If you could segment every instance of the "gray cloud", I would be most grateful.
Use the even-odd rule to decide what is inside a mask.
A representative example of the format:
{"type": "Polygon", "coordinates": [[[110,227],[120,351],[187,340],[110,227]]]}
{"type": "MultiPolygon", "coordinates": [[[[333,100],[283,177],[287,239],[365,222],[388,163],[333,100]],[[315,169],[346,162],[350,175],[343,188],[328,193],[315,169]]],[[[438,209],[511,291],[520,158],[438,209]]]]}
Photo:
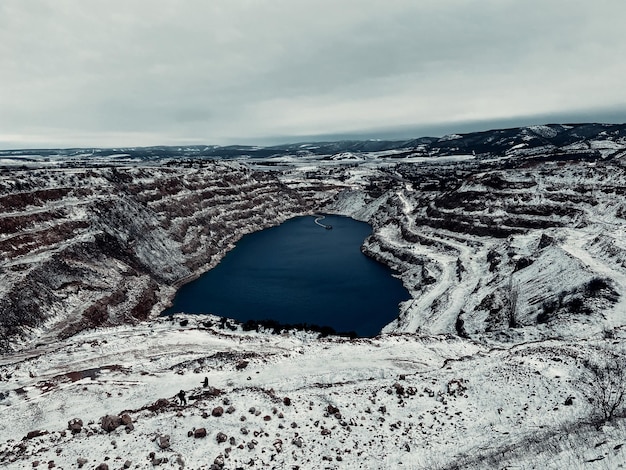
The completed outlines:
{"type": "Polygon", "coordinates": [[[4,0],[0,4],[0,147],[50,145],[144,145],[189,142],[220,143],[289,140],[302,136],[355,134],[366,135],[396,129],[445,129],[477,123],[522,121],[543,116],[585,116],[598,121],[608,112],[626,121],[626,98],[621,81],[626,74],[626,38],[620,23],[626,12],[626,4],[619,0],[528,0],[524,2],[507,0],[261,0],[106,0],[4,0]]]}

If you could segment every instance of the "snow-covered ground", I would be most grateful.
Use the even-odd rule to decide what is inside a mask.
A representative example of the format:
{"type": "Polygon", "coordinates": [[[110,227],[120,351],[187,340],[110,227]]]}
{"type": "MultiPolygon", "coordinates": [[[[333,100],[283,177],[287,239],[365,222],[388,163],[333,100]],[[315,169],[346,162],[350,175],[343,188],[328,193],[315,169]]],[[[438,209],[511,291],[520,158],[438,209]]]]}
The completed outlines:
{"type": "MultiPolygon", "coordinates": [[[[597,397],[589,392],[589,358],[624,353],[626,334],[626,174],[621,139],[576,143],[566,151],[600,150],[600,161],[535,161],[551,151],[524,147],[532,138],[553,136],[554,126],[527,129],[505,155],[481,157],[457,149],[453,155],[426,156],[423,149],[239,159],[223,163],[168,160],[138,164],[119,160],[112,168],[33,160],[26,171],[20,166],[0,174],[0,311],[5,327],[18,311],[27,321],[20,343],[10,342],[15,351],[0,357],[0,467],[5,468],[97,468],[216,468],[612,468],[625,465],[626,424],[621,416],[599,425],[597,397]],[[155,318],[181,283],[214,266],[242,235],[299,214],[328,212],[346,215],[373,225],[362,251],[392,268],[413,297],[399,306],[399,316],[375,339],[322,338],[304,332],[248,332],[214,317],[176,315],[172,318],[155,318]],[[110,431],[99,424],[105,415],[124,416],[124,424],[110,431]],[[174,395],[184,389],[189,403],[178,404],[174,395]]],[[[454,134],[441,143],[465,141],[454,134]]]]}
{"type": "Polygon", "coordinates": [[[38,465],[44,468],[76,468],[80,458],[85,460],[85,469],[107,462],[110,468],[121,468],[128,461],[131,468],[223,468],[286,468],[502,468],[512,463],[521,468],[615,468],[624,461],[622,446],[626,438],[621,422],[598,429],[582,424],[591,418],[592,409],[577,383],[581,374],[581,359],[604,341],[596,338],[574,343],[555,340],[494,349],[452,336],[386,335],[372,339],[350,340],[338,338],[317,339],[313,334],[290,332],[275,334],[221,329],[216,317],[180,316],[153,320],[140,326],[125,326],[85,332],[65,341],[2,358],[0,372],[2,377],[0,409],[0,463],[3,468],[20,469],[38,465]],[[100,426],[101,417],[127,413],[132,420],[132,431],[122,425],[109,433],[100,426]],[[82,430],[74,434],[68,428],[69,420],[82,419],[82,430]],[[188,404],[180,406],[175,396],[181,390],[185,390],[188,404]],[[193,432],[204,427],[207,437],[194,437],[193,432]],[[169,446],[161,448],[159,438],[169,436],[169,446]]]}

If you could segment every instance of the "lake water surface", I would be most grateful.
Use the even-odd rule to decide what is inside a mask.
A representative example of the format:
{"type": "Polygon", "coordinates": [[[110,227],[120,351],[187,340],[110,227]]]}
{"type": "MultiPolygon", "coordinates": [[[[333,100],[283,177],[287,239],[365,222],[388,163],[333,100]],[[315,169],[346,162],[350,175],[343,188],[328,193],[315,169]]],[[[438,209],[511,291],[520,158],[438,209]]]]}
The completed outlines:
{"type": "Polygon", "coordinates": [[[314,223],[314,216],[292,218],[281,225],[244,236],[216,267],[180,289],[171,307],[164,314],[179,312],[194,313],[211,313],[241,321],[269,319],[288,324],[305,323],[332,327],[338,332],[354,331],[360,336],[375,336],[382,327],[397,317],[399,302],[407,300],[409,295],[399,279],[392,277],[389,269],[362,254],[359,247],[372,230],[369,225],[346,217],[328,216],[319,222],[332,225],[332,230],[327,230],[314,223]]]}

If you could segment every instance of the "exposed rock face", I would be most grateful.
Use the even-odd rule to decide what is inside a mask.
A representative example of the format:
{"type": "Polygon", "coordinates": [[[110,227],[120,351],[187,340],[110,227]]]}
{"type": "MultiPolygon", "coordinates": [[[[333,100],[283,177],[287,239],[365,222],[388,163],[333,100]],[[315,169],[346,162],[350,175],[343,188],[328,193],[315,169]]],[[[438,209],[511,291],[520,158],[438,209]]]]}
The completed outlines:
{"type": "Polygon", "coordinates": [[[196,162],[193,167],[142,166],[134,167],[15,170],[4,172],[0,177],[0,268],[3,280],[0,290],[0,349],[6,350],[17,335],[23,335],[28,328],[45,326],[44,331],[52,337],[70,335],[85,328],[138,321],[159,312],[171,298],[177,286],[213,266],[242,235],[283,221],[307,210],[307,203],[267,173],[252,172],[237,164],[196,162]]]}
{"type": "Polygon", "coordinates": [[[569,333],[583,325],[616,324],[624,307],[626,272],[625,202],[626,174],[623,158],[592,163],[581,161],[559,164],[526,160],[498,162],[477,160],[421,166],[402,164],[395,167],[397,175],[393,187],[387,187],[381,196],[369,186],[364,187],[361,195],[346,193],[330,206],[341,213],[365,214],[371,204],[378,208],[365,219],[373,225],[374,233],[364,244],[363,252],[396,270],[414,298],[401,306],[399,318],[384,329],[389,332],[449,333],[474,337],[486,333],[493,338],[512,340],[569,333]]]}
{"type": "MultiPolygon", "coordinates": [[[[626,204],[625,139],[622,126],[581,126],[542,126],[412,141],[401,151],[396,146],[393,154],[351,155],[340,153],[301,163],[297,159],[248,163],[220,163],[197,160],[104,167],[75,166],[68,169],[6,170],[0,177],[0,350],[16,346],[18,338],[38,337],[44,342],[71,335],[85,328],[138,322],[164,310],[178,286],[214,266],[242,235],[281,222],[293,216],[320,209],[369,222],[375,231],[362,247],[364,253],[394,269],[414,298],[400,306],[398,318],[385,328],[385,332],[447,333],[476,338],[484,333],[502,339],[528,339],[535,335],[551,335],[555,325],[604,321],[611,327],[626,295],[626,204]]],[[[362,150],[372,149],[370,142],[362,150]]]]}

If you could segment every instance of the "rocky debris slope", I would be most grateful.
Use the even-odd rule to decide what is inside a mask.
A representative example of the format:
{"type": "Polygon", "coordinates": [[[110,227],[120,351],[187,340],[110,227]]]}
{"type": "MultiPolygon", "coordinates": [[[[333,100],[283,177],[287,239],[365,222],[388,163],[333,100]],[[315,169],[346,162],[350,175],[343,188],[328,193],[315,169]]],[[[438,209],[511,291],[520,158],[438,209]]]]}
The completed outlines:
{"type": "Polygon", "coordinates": [[[180,165],[48,168],[25,170],[13,169],[0,172],[0,273],[3,281],[0,287],[0,347],[6,351],[16,337],[43,334],[52,338],[69,336],[84,328],[143,320],[161,310],[172,296],[177,286],[215,265],[228,249],[244,234],[276,224],[308,210],[309,203],[269,174],[250,171],[236,163],[195,162],[187,165],[180,165]]]}
{"type": "Polygon", "coordinates": [[[622,418],[615,418],[608,426],[597,420],[597,407],[582,384],[589,372],[588,361],[606,348],[625,343],[623,330],[617,330],[610,342],[599,338],[573,342],[554,340],[495,349],[454,336],[387,335],[373,339],[347,340],[333,337],[322,339],[304,332],[243,332],[239,326],[210,316],[179,316],[150,320],[137,326],[123,326],[80,333],[70,339],[3,358],[0,362],[2,381],[0,405],[0,465],[4,468],[105,468],[97,465],[107,464],[109,468],[363,468],[503,468],[513,464],[527,468],[563,467],[614,468],[624,460],[625,427],[622,418]],[[176,398],[183,390],[185,403],[176,398]]]}

